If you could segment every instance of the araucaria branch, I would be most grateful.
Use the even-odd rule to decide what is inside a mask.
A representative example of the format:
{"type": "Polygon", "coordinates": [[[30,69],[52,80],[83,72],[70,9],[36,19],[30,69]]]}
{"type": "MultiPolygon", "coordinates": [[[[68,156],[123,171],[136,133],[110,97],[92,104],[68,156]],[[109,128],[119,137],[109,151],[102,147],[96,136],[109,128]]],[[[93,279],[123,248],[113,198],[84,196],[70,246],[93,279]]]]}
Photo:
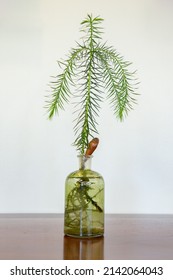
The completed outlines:
{"type": "Polygon", "coordinates": [[[64,109],[64,104],[69,102],[70,97],[76,98],[77,102],[75,109],[75,124],[74,129],[75,137],[74,144],[81,154],[84,154],[88,146],[90,138],[94,138],[98,134],[98,124],[97,119],[99,115],[101,104],[105,97],[109,99],[114,113],[119,120],[122,120],[133,107],[133,104],[136,103],[136,85],[135,72],[130,72],[128,69],[131,63],[124,60],[113,47],[109,47],[104,43],[102,43],[102,32],[103,30],[101,26],[103,19],[99,17],[93,17],[89,14],[85,20],[81,22],[82,29],[81,30],[84,35],[81,43],[77,43],[77,47],[72,49],[69,54],[67,60],[58,62],[62,70],[61,74],[57,75],[51,83],[52,94],[47,103],[47,108],[50,120],[60,109],[64,109]]]}

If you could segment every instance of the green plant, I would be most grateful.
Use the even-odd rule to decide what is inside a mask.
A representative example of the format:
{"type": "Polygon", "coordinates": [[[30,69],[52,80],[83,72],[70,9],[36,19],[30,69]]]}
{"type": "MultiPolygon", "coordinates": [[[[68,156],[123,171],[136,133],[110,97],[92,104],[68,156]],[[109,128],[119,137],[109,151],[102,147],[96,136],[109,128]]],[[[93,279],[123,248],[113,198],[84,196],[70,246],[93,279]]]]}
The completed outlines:
{"type": "Polygon", "coordinates": [[[101,42],[102,38],[101,36],[103,30],[101,26],[103,19],[99,17],[93,17],[89,14],[85,20],[81,22],[82,28],[81,30],[84,34],[81,43],[77,43],[77,47],[72,49],[69,54],[67,59],[58,62],[62,70],[61,74],[56,76],[54,81],[50,84],[52,92],[51,96],[47,102],[47,108],[50,120],[60,109],[64,109],[64,104],[69,101],[70,96],[76,97],[75,114],[76,114],[74,130],[75,134],[75,139],[74,144],[79,151],[84,154],[89,142],[89,137],[93,138],[95,134],[98,134],[97,121],[105,91],[116,116],[119,120],[123,120],[124,116],[132,109],[133,105],[136,101],[135,95],[136,95],[135,88],[136,84],[135,79],[135,72],[131,72],[127,69],[131,63],[124,60],[113,47],[107,47],[106,44],[101,42]],[[75,91],[72,90],[74,86],[75,91]]]}

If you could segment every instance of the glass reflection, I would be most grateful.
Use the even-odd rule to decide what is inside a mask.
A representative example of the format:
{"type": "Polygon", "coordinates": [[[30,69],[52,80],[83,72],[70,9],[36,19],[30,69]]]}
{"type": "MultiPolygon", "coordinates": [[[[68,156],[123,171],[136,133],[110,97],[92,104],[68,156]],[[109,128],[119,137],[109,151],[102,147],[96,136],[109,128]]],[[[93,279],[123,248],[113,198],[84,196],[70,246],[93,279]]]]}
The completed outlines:
{"type": "Polygon", "coordinates": [[[100,260],[104,259],[104,237],[99,237],[90,239],[86,238],[87,239],[68,237],[69,236],[64,236],[64,260],[100,260]]]}

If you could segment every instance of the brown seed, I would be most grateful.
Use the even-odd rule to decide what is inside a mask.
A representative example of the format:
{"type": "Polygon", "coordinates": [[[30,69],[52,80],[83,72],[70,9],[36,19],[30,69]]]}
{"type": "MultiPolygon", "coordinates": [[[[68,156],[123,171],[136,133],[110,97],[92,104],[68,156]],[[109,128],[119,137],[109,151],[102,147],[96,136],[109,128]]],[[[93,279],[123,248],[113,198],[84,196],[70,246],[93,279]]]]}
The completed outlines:
{"type": "Polygon", "coordinates": [[[97,138],[93,138],[89,143],[88,147],[86,151],[85,156],[93,155],[91,154],[94,152],[98,145],[99,141],[99,139],[97,138]]]}

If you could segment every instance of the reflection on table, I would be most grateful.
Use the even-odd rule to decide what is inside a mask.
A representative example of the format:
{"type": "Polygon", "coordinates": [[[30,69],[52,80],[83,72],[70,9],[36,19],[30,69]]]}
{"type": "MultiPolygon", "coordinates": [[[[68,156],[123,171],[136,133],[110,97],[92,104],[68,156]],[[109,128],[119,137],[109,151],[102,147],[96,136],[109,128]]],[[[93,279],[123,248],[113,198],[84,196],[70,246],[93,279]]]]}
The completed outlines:
{"type": "Polygon", "coordinates": [[[173,260],[173,215],[129,214],[105,214],[105,232],[104,237],[100,237],[87,239],[80,239],[69,237],[64,237],[63,232],[64,220],[62,214],[0,214],[0,260],[76,260],[124,260],[173,260]]]}
{"type": "Polygon", "coordinates": [[[91,238],[76,238],[65,236],[64,237],[64,260],[100,260],[104,259],[104,237],[98,237],[90,239],[91,238]]]}

